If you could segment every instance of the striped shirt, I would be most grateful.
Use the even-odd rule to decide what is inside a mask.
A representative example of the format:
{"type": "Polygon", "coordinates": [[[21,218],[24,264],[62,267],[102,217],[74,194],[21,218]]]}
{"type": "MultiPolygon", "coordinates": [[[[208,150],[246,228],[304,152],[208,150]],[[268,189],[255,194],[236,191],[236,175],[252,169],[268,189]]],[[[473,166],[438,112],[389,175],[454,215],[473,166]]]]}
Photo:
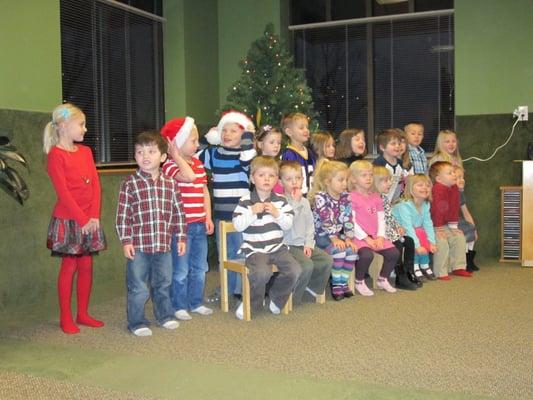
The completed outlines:
{"type": "Polygon", "coordinates": [[[249,132],[244,132],[241,141],[241,147],[238,149],[228,148],[221,146],[212,146],[200,151],[198,155],[200,160],[204,165],[206,169],[210,170],[212,174],[213,190],[213,199],[214,219],[228,221],[232,219],[233,212],[241,197],[249,193],[249,168],[251,161],[257,154],[253,146],[253,135],[249,132]]]}
{"type": "Polygon", "coordinates": [[[174,161],[170,158],[163,164],[162,169],[166,175],[175,179],[179,188],[187,225],[188,224],[198,222],[205,222],[206,218],[206,215],[204,199],[204,188],[207,183],[207,176],[203,164],[197,158],[192,157],[191,161],[187,161],[194,173],[196,177],[193,182],[182,182],[175,178],[176,175],[180,170],[174,161]]]}
{"type": "Polygon", "coordinates": [[[186,238],[186,226],[177,184],[173,179],[161,173],[157,180],[153,180],[150,174],[138,170],[135,174],[128,176],[122,183],[119,194],[116,221],[116,229],[120,240],[123,245],[132,244],[135,250],[148,253],[169,252],[172,234],[176,233],[178,241],[184,242],[186,238]]]}
{"type": "Polygon", "coordinates": [[[314,152],[309,148],[307,148],[307,158],[304,157],[298,150],[291,146],[288,146],[283,152],[281,158],[283,160],[290,160],[297,161],[302,167],[302,172],[304,179],[302,183],[302,193],[307,194],[311,188],[313,179],[312,175],[316,166],[317,158],[314,152]]]}
{"type": "Polygon", "coordinates": [[[233,223],[237,231],[243,232],[243,238],[244,242],[240,249],[248,257],[255,253],[272,253],[285,246],[283,243],[283,231],[290,229],[293,223],[294,213],[292,208],[285,197],[272,192],[268,198],[263,202],[271,202],[280,212],[279,218],[275,218],[269,213],[254,214],[251,208],[254,204],[262,202],[255,190],[241,198],[233,214],[233,223]]]}

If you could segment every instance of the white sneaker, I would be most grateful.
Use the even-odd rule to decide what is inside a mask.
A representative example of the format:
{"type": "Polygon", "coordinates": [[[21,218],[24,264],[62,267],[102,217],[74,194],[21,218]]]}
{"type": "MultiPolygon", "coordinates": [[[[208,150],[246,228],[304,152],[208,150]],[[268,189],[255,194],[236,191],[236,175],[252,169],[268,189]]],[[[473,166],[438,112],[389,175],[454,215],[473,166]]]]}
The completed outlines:
{"type": "Polygon", "coordinates": [[[163,328],[171,330],[177,329],[179,326],[179,322],[174,320],[169,320],[162,324],[163,328]]]}
{"type": "Polygon", "coordinates": [[[374,292],[373,291],[369,289],[364,280],[362,281],[355,281],[355,288],[359,294],[360,294],[363,296],[373,296],[374,294],[374,292]]]}
{"type": "Polygon", "coordinates": [[[142,337],[152,336],[152,331],[150,328],[146,327],[142,327],[137,329],[132,332],[135,336],[142,337]]]}
{"type": "Polygon", "coordinates": [[[177,319],[185,321],[187,320],[191,320],[192,318],[190,314],[185,310],[183,309],[176,311],[174,315],[177,319]]]}
{"type": "Polygon", "coordinates": [[[279,315],[281,312],[280,307],[279,309],[273,301],[270,301],[269,308],[272,313],[276,315],[279,315]]]}
{"type": "Polygon", "coordinates": [[[397,289],[391,286],[389,281],[387,280],[389,279],[383,279],[379,278],[376,283],[378,288],[382,289],[389,293],[394,293],[398,290],[397,289]]]}
{"type": "Polygon", "coordinates": [[[191,311],[191,312],[201,314],[199,315],[207,316],[212,314],[213,312],[214,311],[210,308],[209,308],[202,305],[192,310],[191,311]]]}
{"type": "Polygon", "coordinates": [[[237,309],[235,313],[236,317],[240,320],[243,320],[244,316],[243,311],[243,303],[241,302],[237,309]]]}

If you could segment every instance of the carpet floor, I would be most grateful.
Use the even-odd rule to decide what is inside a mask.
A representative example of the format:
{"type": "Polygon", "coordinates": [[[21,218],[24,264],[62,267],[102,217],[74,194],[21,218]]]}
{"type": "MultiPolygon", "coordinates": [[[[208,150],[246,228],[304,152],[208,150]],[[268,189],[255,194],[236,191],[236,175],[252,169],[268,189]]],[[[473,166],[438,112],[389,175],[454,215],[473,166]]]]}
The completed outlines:
{"type": "MultiPolygon", "coordinates": [[[[57,319],[12,329],[0,335],[0,399],[235,399],[368,399],[474,399],[491,398],[514,399],[533,398],[533,270],[489,260],[480,263],[482,270],[472,278],[454,278],[448,282],[429,282],[416,292],[402,291],[391,295],[378,290],[375,296],[368,298],[357,296],[336,303],[330,299],[324,304],[303,304],[287,316],[274,316],[268,312],[257,313],[250,322],[237,321],[233,313],[225,314],[216,309],[213,315],[206,317],[195,315],[191,321],[181,322],[176,332],[154,327],[153,337],[136,338],[125,330],[125,297],[119,297],[96,304],[91,313],[107,322],[101,329],[82,328],[81,334],[66,336],[59,331],[57,319]]],[[[211,293],[217,281],[216,272],[209,272],[207,293],[211,293]]],[[[146,314],[152,318],[150,303],[146,314]]]]}

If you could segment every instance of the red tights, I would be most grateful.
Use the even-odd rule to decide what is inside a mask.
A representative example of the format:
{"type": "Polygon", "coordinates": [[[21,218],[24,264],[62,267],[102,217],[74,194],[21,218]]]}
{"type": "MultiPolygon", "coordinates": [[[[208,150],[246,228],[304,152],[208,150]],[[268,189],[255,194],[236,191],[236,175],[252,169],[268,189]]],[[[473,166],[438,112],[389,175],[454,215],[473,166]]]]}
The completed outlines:
{"type": "Polygon", "coordinates": [[[85,256],[77,257],[65,256],[62,259],[57,285],[60,310],[60,327],[65,333],[72,334],[78,333],[79,329],[72,318],[71,304],[72,290],[74,276],[77,272],[77,305],[78,309],[76,321],[79,324],[94,327],[102,327],[104,323],[91,317],[88,313],[88,309],[90,294],[92,286],[92,256],[85,256]]]}

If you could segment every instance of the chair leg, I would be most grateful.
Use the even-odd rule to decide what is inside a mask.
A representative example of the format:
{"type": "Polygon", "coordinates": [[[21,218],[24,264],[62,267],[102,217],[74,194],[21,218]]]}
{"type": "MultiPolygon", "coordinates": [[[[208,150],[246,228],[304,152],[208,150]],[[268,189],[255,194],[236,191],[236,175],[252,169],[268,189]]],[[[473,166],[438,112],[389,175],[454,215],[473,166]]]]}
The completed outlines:
{"type": "Polygon", "coordinates": [[[291,293],[287,301],[281,311],[282,314],[287,315],[292,311],[292,293],[291,293]]]}
{"type": "Polygon", "coordinates": [[[247,272],[242,273],[242,290],[243,312],[243,320],[246,321],[251,321],[251,312],[250,289],[250,285],[247,272]]]}
{"type": "Polygon", "coordinates": [[[227,270],[223,267],[221,265],[220,276],[220,284],[221,296],[220,300],[221,308],[222,312],[228,312],[229,310],[228,291],[228,287],[227,270]]]}
{"type": "Polygon", "coordinates": [[[319,304],[325,304],[326,300],[326,296],[324,291],[322,294],[318,294],[316,297],[316,303],[319,304]]]}
{"type": "Polygon", "coordinates": [[[351,293],[355,293],[355,268],[353,268],[348,281],[348,288],[353,292],[351,293]]]}

